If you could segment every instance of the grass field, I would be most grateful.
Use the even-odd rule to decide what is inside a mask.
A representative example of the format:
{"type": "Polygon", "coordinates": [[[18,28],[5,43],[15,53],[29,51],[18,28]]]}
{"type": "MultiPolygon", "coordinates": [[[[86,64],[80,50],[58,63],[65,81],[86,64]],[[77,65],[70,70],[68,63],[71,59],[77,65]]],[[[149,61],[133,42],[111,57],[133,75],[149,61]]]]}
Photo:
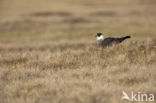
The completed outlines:
{"type": "Polygon", "coordinates": [[[0,3],[0,103],[132,103],[125,100],[121,101],[122,91],[131,92],[131,91],[145,93],[153,93],[156,97],[156,28],[156,0],[84,0],[24,0],[1,0],[0,3]],[[96,48],[96,40],[95,36],[97,32],[103,32],[105,37],[113,36],[116,37],[121,37],[127,35],[131,35],[131,39],[125,41],[121,44],[105,48],[96,48]]]}

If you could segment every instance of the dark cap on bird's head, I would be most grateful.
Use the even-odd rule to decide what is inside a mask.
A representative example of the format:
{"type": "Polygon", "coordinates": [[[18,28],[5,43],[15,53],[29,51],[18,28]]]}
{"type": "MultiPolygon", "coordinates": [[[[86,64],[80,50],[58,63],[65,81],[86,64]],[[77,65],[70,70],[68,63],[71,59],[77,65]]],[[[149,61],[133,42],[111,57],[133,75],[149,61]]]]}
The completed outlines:
{"type": "Polygon", "coordinates": [[[98,34],[97,32],[97,35],[98,37],[102,35],[103,34],[99,32],[98,34]]]}

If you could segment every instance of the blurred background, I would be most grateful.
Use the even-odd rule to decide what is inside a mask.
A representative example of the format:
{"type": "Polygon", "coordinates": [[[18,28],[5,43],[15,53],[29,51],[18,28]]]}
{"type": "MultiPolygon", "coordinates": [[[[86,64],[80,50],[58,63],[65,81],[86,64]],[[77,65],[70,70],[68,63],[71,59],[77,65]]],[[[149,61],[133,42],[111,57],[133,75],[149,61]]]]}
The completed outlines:
{"type": "Polygon", "coordinates": [[[156,74],[155,70],[156,64],[156,0],[0,0],[0,103],[126,103],[126,101],[121,101],[122,93],[123,89],[127,93],[131,93],[131,91],[156,94],[156,80],[155,82],[156,74]],[[105,37],[120,37],[130,35],[132,38],[121,43],[121,45],[115,45],[102,50],[95,47],[96,40],[95,36],[97,32],[102,32],[105,37]]]}
{"type": "MultiPolygon", "coordinates": [[[[15,34],[22,35],[24,31],[24,33],[30,33],[27,35],[35,34],[40,32],[41,34],[49,32],[53,33],[62,32],[72,32],[76,34],[75,32],[80,32],[86,34],[94,34],[97,32],[102,32],[110,35],[113,34],[117,35],[128,34],[128,33],[132,35],[140,38],[145,37],[149,37],[154,36],[156,32],[155,28],[156,28],[156,0],[0,0],[0,35],[17,35],[15,34]],[[11,32],[13,34],[7,34],[11,32]]],[[[28,34],[23,34],[26,35],[28,34]]]]}

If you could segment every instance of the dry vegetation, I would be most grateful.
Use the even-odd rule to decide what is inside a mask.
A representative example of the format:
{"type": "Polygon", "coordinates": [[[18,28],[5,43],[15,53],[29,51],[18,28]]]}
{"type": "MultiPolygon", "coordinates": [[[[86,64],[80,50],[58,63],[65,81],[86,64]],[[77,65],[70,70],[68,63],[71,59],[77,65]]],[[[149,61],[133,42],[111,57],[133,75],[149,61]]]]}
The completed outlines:
{"type": "Polygon", "coordinates": [[[156,49],[156,25],[155,21],[156,15],[156,4],[155,0],[99,0],[79,0],[75,1],[71,0],[22,0],[1,0],[0,3],[0,103],[127,103],[127,101],[121,101],[122,93],[123,89],[128,92],[133,91],[145,93],[152,93],[156,95],[156,49]],[[113,45],[112,47],[102,48],[97,48],[95,44],[95,36],[96,32],[104,32],[106,37],[109,36],[118,36],[131,35],[132,39],[126,41],[119,45],[113,45]]]}

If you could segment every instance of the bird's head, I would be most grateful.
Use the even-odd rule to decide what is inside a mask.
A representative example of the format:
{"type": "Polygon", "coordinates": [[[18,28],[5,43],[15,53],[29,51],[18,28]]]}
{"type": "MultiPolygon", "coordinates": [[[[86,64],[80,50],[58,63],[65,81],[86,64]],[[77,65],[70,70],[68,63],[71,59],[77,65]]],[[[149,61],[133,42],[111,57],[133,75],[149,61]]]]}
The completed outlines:
{"type": "Polygon", "coordinates": [[[104,37],[102,33],[97,33],[97,37],[96,35],[97,39],[98,40],[104,40],[104,37]]]}

